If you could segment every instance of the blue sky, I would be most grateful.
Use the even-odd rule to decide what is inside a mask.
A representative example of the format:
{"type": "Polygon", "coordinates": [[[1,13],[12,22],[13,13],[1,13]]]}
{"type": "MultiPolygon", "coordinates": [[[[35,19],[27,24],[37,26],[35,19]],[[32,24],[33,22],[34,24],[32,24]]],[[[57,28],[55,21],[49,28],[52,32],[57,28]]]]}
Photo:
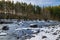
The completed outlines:
{"type": "Polygon", "coordinates": [[[16,1],[22,2],[26,2],[28,5],[30,3],[34,5],[35,3],[35,5],[44,6],[55,6],[60,5],[60,0],[14,0],[14,2],[18,2],[16,1]]]}

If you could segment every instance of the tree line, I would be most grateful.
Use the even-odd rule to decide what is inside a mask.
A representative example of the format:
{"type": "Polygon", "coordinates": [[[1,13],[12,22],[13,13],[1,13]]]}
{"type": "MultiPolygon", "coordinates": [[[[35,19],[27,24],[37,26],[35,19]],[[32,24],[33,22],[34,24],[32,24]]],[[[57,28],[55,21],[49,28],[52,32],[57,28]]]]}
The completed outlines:
{"type": "Polygon", "coordinates": [[[6,19],[10,18],[11,20],[11,18],[22,19],[49,19],[56,20],[60,20],[59,17],[60,19],[60,6],[51,6],[45,7],[41,7],[37,5],[33,5],[30,3],[31,4],[17,2],[16,3],[12,2],[10,2],[0,1],[0,11],[4,11],[2,12],[0,12],[0,15],[2,15],[4,16],[0,16],[0,18],[8,18],[6,19]],[[5,11],[9,11],[7,12],[12,11],[12,13],[4,14],[4,13],[5,11]],[[14,13],[15,11],[15,15],[14,13]],[[2,14],[2,13],[3,13],[3,14],[2,14]]]}
{"type": "Polygon", "coordinates": [[[51,18],[58,20],[60,20],[60,5],[58,6],[50,6],[45,8],[47,9],[51,12],[50,13],[51,18]]]}

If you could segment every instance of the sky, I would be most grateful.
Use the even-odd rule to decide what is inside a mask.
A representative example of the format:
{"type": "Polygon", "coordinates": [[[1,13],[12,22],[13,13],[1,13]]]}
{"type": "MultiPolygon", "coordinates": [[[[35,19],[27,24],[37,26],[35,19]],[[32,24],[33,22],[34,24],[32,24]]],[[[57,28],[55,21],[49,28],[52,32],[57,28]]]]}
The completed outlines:
{"type": "Polygon", "coordinates": [[[55,6],[60,5],[60,0],[18,0],[14,0],[15,4],[17,1],[20,2],[24,2],[28,4],[30,3],[34,5],[45,6],[55,6]]]}

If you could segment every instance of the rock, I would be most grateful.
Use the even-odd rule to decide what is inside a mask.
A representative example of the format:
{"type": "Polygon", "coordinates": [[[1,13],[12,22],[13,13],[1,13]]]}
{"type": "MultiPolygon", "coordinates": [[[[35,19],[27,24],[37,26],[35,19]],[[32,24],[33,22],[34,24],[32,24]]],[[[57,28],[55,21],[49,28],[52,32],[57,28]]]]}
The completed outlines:
{"type": "Polygon", "coordinates": [[[55,39],[58,40],[60,39],[55,39]]]}
{"type": "Polygon", "coordinates": [[[39,27],[37,26],[39,25],[33,24],[31,25],[30,26],[30,27],[35,28],[39,27]]]}
{"type": "Polygon", "coordinates": [[[19,37],[16,38],[19,39],[19,37]]]}
{"type": "Polygon", "coordinates": [[[53,33],[53,35],[57,35],[57,33],[53,33]]]}
{"type": "Polygon", "coordinates": [[[47,33],[51,33],[48,31],[44,32],[47,33]]]}
{"type": "Polygon", "coordinates": [[[45,30],[41,30],[41,32],[43,31],[45,30]]]}
{"type": "Polygon", "coordinates": [[[54,28],[56,27],[51,27],[54,28]]]}
{"type": "Polygon", "coordinates": [[[47,36],[42,36],[42,39],[47,38],[47,36]]]}
{"type": "Polygon", "coordinates": [[[60,38],[60,35],[59,36],[60,38]]]}
{"type": "Polygon", "coordinates": [[[60,35],[59,34],[58,39],[60,39],[60,35]]]}
{"type": "Polygon", "coordinates": [[[9,30],[9,27],[5,26],[1,29],[4,30],[9,30]]]}

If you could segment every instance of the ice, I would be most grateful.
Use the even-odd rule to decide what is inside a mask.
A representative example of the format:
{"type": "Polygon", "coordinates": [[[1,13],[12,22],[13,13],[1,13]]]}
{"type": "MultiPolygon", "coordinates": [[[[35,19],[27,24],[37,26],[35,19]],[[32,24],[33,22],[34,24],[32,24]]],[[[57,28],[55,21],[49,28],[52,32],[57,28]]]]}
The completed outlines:
{"type": "MultiPolygon", "coordinates": [[[[9,24],[0,24],[0,40],[56,40],[60,34],[60,23],[59,22],[50,20],[49,22],[47,21],[41,20],[43,21],[36,20],[38,21],[35,20],[33,21],[17,21],[19,22],[15,21],[13,22],[15,23],[9,24]],[[40,27],[34,28],[32,28],[28,27],[32,24],[33,26],[35,24],[39,26],[40,27]],[[6,30],[2,30],[2,27],[5,26],[9,27],[9,30],[5,31],[6,30]],[[45,36],[45,38],[42,37],[45,36]],[[42,27],[41,28],[41,26],[42,26],[42,27]],[[55,34],[54,35],[54,33],[55,33],[55,34]]],[[[59,40],[60,40],[60,39],[59,38],[59,40]]]]}

